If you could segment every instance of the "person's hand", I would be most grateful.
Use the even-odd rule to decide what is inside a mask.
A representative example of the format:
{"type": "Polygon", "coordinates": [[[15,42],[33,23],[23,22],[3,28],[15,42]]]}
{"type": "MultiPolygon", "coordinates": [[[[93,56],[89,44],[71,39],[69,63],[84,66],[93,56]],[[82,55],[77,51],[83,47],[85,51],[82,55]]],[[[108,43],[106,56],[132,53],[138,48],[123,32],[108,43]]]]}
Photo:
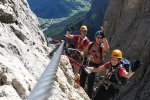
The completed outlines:
{"type": "Polygon", "coordinates": [[[84,52],[83,51],[79,51],[80,54],[83,58],[84,56],[84,52]]]}
{"type": "Polygon", "coordinates": [[[105,39],[105,33],[102,31],[101,35],[103,39],[104,37],[105,39]]]}
{"type": "Polygon", "coordinates": [[[132,69],[132,72],[134,72],[141,66],[141,62],[138,60],[136,60],[133,65],[131,69],[132,69]]]}
{"type": "Polygon", "coordinates": [[[92,72],[94,67],[88,67],[86,68],[92,72]]]}
{"type": "Polygon", "coordinates": [[[84,66],[84,69],[87,74],[91,74],[92,72],[93,67],[84,66]]]}
{"type": "Polygon", "coordinates": [[[70,33],[71,32],[67,31],[65,36],[69,38],[70,34],[70,33]]]}

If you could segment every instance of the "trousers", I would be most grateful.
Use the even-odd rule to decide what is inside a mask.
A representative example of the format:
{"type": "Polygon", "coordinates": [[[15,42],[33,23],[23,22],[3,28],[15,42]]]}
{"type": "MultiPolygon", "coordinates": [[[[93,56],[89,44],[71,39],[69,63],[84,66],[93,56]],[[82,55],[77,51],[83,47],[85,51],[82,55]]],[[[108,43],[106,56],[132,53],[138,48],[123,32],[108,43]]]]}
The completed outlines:
{"type": "MultiPolygon", "coordinates": [[[[84,69],[81,69],[81,72],[80,72],[80,85],[82,88],[85,88],[86,80],[87,80],[87,93],[89,97],[92,98],[92,95],[93,95],[93,87],[94,87],[95,77],[96,76],[96,73],[95,72],[92,72],[91,74],[87,74],[84,69]],[[87,79],[88,79],[88,80],[87,79]]],[[[99,64],[90,63],[90,66],[95,66],[95,67],[98,67],[99,66],[99,64]]]]}
{"type": "Polygon", "coordinates": [[[102,83],[101,85],[100,83],[100,85],[96,93],[96,95],[93,100],[113,100],[115,95],[117,95],[119,91],[119,89],[114,88],[111,84],[107,90],[102,83]]]}

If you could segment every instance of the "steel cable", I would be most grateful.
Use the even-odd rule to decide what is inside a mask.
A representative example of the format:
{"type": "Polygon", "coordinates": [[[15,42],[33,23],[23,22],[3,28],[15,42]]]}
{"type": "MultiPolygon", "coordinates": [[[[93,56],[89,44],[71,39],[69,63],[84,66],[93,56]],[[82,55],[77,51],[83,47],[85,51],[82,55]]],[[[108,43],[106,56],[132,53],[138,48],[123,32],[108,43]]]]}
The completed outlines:
{"type": "Polygon", "coordinates": [[[42,74],[37,83],[31,92],[28,98],[28,100],[48,100],[49,96],[51,95],[50,91],[51,91],[53,87],[52,86],[54,82],[56,75],[56,73],[57,71],[60,58],[63,48],[64,44],[64,41],[62,41],[62,43],[55,53],[47,67],[42,74]]]}

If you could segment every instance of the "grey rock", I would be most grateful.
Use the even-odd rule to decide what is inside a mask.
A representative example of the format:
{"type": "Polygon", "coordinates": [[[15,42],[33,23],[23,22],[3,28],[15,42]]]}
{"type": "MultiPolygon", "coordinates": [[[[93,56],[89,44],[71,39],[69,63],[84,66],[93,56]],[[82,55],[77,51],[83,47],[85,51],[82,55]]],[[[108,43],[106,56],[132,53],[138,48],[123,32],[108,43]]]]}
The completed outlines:
{"type": "Polygon", "coordinates": [[[4,85],[2,86],[0,86],[0,100],[21,100],[19,96],[12,86],[4,85]],[[7,98],[6,99],[6,97],[7,97],[7,98]]]}
{"type": "Polygon", "coordinates": [[[96,36],[92,34],[96,34],[94,33],[100,29],[100,25],[102,25],[104,17],[104,16],[108,3],[109,0],[91,0],[91,9],[90,10],[86,15],[84,22],[81,24],[84,24],[88,26],[88,34],[87,34],[89,38],[90,39],[94,40],[94,36],[96,36]]]}
{"type": "MultiPolygon", "coordinates": [[[[14,0],[0,0],[0,100],[26,100],[28,96],[38,80],[45,68],[48,64],[50,60],[47,56],[54,48],[54,46],[52,47],[47,47],[47,43],[43,33],[39,28],[39,23],[36,17],[30,9],[26,0],[20,0],[22,1],[14,0]]],[[[66,99],[72,99],[76,100],[76,99],[81,97],[82,99],[87,98],[87,100],[88,100],[88,96],[86,95],[84,90],[82,89],[79,90],[74,87],[74,81],[73,79],[74,75],[72,71],[66,71],[65,65],[61,64],[64,66],[60,68],[59,68],[57,73],[56,80],[54,83],[55,90],[54,94],[60,92],[58,93],[60,94],[51,96],[56,100],[57,96],[61,98],[66,97],[66,99]],[[60,80],[62,76],[59,75],[64,75],[64,80],[60,80]],[[73,94],[68,94],[71,92],[73,94]]],[[[66,58],[65,62],[68,59],[66,58]]]]}
{"type": "Polygon", "coordinates": [[[0,4],[0,22],[5,23],[13,23],[15,20],[15,16],[13,10],[10,6],[7,6],[0,4]]]}
{"type": "Polygon", "coordinates": [[[76,99],[83,100],[90,100],[86,93],[85,92],[81,87],[76,84],[74,80],[75,80],[75,76],[74,76],[72,68],[69,61],[66,56],[62,56],[61,58],[60,65],[57,72],[56,77],[56,82],[54,82],[53,91],[50,92],[52,92],[52,96],[48,99],[51,100],[56,100],[56,96],[58,100],[62,100],[60,99],[67,100],[78,100],[76,99]]]}
{"type": "MultiPolygon", "coordinates": [[[[104,26],[106,35],[109,40],[111,49],[110,52],[114,49],[119,49],[123,52],[123,56],[128,59],[133,61],[135,60],[139,60],[143,63],[142,64],[141,68],[139,68],[131,79],[131,81],[129,85],[121,89],[119,95],[114,99],[117,100],[148,100],[150,99],[149,92],[150,94],[149,87],[149,76],[150,72],[149,70],[150,68],[147,66],[150,66],[150,38],[149,40],[150,34],[150,1],[148,0],[109,0],[108,8],[107,8],[104,20],[104,26]]],[[[109,58],[109,55],[106,57],[109,58]]]]}

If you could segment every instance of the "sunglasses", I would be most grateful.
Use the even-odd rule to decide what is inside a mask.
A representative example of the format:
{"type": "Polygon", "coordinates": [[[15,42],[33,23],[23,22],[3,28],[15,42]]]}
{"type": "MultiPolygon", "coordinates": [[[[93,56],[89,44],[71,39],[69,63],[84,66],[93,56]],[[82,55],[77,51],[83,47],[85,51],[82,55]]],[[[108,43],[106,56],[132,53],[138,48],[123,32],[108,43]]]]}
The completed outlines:
{"type": "Polygon", "coordinates": [[[119,61],[119,59],[111,58],[111,61],[119,61]]]}
{"type": "Polygon", "coordinates": [[[102,37],[95,37],[98,39],[102,39],[102,37]]]}
{"type": "Polygon", "coordinates": [[[86,33],[88,31],[82,30],[79,32],[86,33]]]}

